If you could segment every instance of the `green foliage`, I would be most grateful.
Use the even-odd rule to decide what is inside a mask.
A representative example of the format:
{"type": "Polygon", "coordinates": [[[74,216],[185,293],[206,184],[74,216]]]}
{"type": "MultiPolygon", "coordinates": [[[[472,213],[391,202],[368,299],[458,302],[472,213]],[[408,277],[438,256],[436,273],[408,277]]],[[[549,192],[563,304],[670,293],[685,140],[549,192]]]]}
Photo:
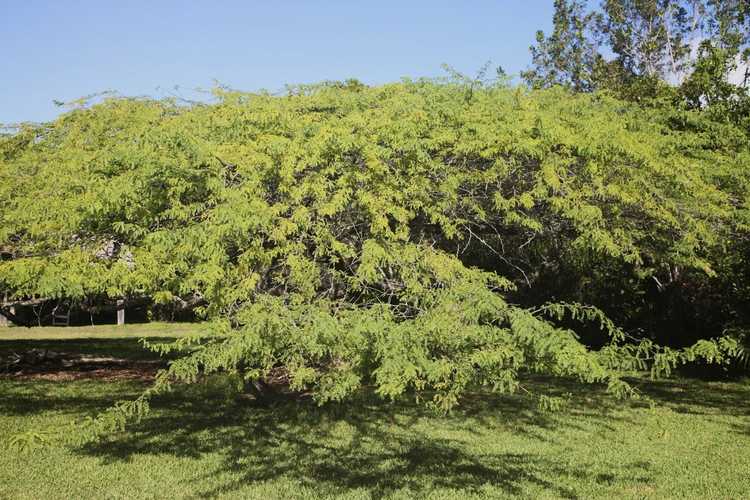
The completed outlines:
{"type": "Polygon", "coordinates": [[[554,5],[553,32],[547,38],[541,30],[536,33],[536,45],[530,47],[533,67],[521,73],[522,78],[533,88],[544,88],[554,85],[561,85],[577,91],[592,91],[599,83],[594,79],[595,69],[603,63],[593,36],[599,17],[594,13],[586,13],[586,2],[579,0],[556,0],[554,5]]]}
{"type": "Polygon", "coordinates": [[[737,48],[724,48],[714,45],[709,41],[705,41],[700,45],[698,57],[693,72],[681,87],[681,92],[690,106],[696,108],[707,108],[713,117],[719,121],[733,121],[741,124],[750,118],[750,95],[748,95],[746,83],[741,85],[728,81],[727,75],[737,70],[739,58],[737,48]]]}
{"type": "Polygon", "coordinates": [[[31,430],[23,432],[12,435],[8,441],[8,448],[12,451],[22,453],[27,453],[38,447],[48,444],[48,438],[47,433],[31,430]]]}
{"type": "MultiPolygon", "coordinates": [[[[281,97],[217,90],[215,105],[191,105],[139,99],[113,99],[69,112],[53,123],[27,128],[0,140],[0,292],[12,298],[152,297],[157,303],[201,301],[200,313],[212,320],[213,329],[155,349],[184,351],[139,399],[120,403],[88,424],[91,437],[121,426],[147,413],[151,396],[214,371],[230,371],[254,381],[281,369],[293,389],[309,391],[319,403],[341,401],[368,387],[389,400],[415,394],[443,412],[452,409],[468,389],[481,385],[500,392],[515,392],[519,370],[574,378],[586,383],[603,383],[618,397],[635,393],[620,377],[621,369],[640,359],[660,374],[695,356],[722,362],[734,346],[714,341],[683,351],[624,343],[624,336],[599,310],[574,304],[524,308],[507,300],[514,289],[533,286],[548,269],[577,269],[580,274],[600,271],[613,262],[631,267],[644,282],[673,267],[713,276],[715,256],[735,229],[741,197],[747,201],[747,143],[730,144],[733,128],[720,129],[715,135],[675,127],[663,110],[648,110],[601,95],[574,95],[560,89],[527,92],[498,85],[439,84],[420,80],[369,88],[353,84],[298,88],[281,97]],[[590,350],[574,331],[546,318],[562,309],[577,319],[597,321],[610,335],[603,350],[590,350]]],[[[561,401],[541,398],[541,407],[556,408],[561,401]]],[[[687,111],[684,120],[699,119],[687,111]]]]}

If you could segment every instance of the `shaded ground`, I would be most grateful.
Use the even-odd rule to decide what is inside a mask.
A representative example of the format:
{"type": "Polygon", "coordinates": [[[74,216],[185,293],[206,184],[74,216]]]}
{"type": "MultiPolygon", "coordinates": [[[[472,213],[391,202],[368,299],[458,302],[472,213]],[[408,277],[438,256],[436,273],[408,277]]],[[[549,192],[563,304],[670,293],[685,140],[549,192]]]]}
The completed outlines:
{"type": "Polygon", "coordinates": [[[151,343],[170,342],[180,336],[194,332],[202,326],[195,323],[152,323],[120,326],[108,325],[93,327],[56,327],[28,328],[18,327],[0,329],[0,378],[9,378],[23,380],[40,380],[63,381],[86,379],[99,379],[104,381],[131,380],[152,381],[158,369],[166,365],[166,360],[143,348],[139,339],[146,336],[151,343]]]}
{"type": "Polygon", "coordinates": [[[161,360],[137,360],[118,358],[110,356],[93,356],[74,352],[43,349],[33,349],[14,353],[0,357],[0,376],[20,380],[40,380],[63,381],[86,379],[96,379],[104,381],[121,380],[133,380],[152,381],[159,368],[166,366],[165,362],[161,360]]]}

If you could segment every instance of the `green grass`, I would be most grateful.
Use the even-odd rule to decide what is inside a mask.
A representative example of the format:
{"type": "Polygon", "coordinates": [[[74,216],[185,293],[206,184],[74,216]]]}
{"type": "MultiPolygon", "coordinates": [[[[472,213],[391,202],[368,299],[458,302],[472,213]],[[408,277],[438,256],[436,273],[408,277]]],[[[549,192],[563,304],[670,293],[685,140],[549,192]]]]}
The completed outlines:
{"type": "Polygon", "coordinates": [[[7,340],[45,340],[68,339],[95,339],[157,337],[176,337],[194,332],[201,327],[201,323],[172,323],[154,322],[152,323],[117,325],[77,326],[65,327],[34,327],[30,328],[15,326],[0,328],[0,342],[7,340]]]}
{"type": "MultiPolygon", "coordinates": [[[[6,451],[0,454],[0,498],[311,498],[330,497],[353,498],[750,498],[750,382],[705,382],[686,379],[637,383],[653,401],[615,402],[596,389],[581,390],[572,382],[537,379],[527,381],[528,386],[575,394],[567,411],[540,414],[526,398],[476,395],[450,416],[439,416],[409,402],[385,403],[365,398],[352,404],[319,408],[308,402],[284,403],[272,408],[260,408],[238,397],[229,378],[217,377],[156,399],[152,414],[136,425],[99,443],[69,449],[54,445],[26,453],[6,451]]],[[[82,380],[73,382],[23,381],[0,378],[0,439],[19,432],[64,425],[72,419],[95,414],[115,400],[137,395],[141,383],[82,380]]]]}

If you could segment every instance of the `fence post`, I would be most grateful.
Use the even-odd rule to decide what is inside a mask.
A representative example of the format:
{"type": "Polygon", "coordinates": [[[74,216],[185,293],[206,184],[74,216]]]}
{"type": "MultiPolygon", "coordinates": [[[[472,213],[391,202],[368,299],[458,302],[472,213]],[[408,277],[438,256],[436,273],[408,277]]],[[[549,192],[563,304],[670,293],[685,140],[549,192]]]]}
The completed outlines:
{"type": "Polygon", "coordinates": [[[117,302],[117,324],[118,326],[126,324],[125,323],[125,313],[124,300],[122,299],[118,299],[117,302]]]}
{"type": "MultiPolygon", "coordinates": [[[[10,326],[11,322],[8,318],[1,313],[0,314],[0,327],[6,327],[10,326]]],[[[15,308],[10,306],[9,311],[11,314],[15,314],[15,308]]],[[[4,306],[7,301],[7,294],[5,294],[3,298],[3,304],[4,306]]]]}

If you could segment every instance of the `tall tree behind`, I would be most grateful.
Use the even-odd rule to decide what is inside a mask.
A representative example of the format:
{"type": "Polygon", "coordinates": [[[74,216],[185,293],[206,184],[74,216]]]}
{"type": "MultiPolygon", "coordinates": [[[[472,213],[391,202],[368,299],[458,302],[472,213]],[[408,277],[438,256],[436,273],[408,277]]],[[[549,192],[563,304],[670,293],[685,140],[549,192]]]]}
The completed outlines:
{"type": "Polygon", "coordinates": [[[540,88],[561,85],[577,91],[593,91],[596,85],[592,78],[594,66],[601,57],[598,52],[598,46],[593,31],[597,23],[598,14],[586,12],[585,2],[580,0],[555,0],[555,12],[553,20],[553,30],[548,38],[541,29],[536,35],[537,45],[530,47],[534,66],[520,75],[531,87],[540,88]]]}
{"type": "Polygon", "coordinates": [[[750,57],[750,0],[709,0],[705,5],[704,16],[700,25],[701,41],[698,48],[691,73],[681,88],[682,93],[689,105],[696,108],[721,106],[722,112],[730,118],[736,119],[747,115],[748,101],[747,89],[750,75],[748,68],[750,57]]]}
{"type": "Polygon", "coordinates": [[[684,100],[693,107],[704,107],[718,102],[732,103],[744,95],[749,74],[742,74],[750,58],[750,0],[603,0],[598,9],[589,10],[584,0],[556,0],[552,32],[548,37],[541,31],[537,32],[537,44],[531,47],[532,67],[521,75],[531,87],[540,88],[561,85],[583,93],[605,87],[630,100],[641,100],[661,95],[684,100]],[[674,92],[678,86],[682,87],[680,92],[674,92]]]}
{"type": "Polygon", "coordinates": [[[701,8],[700,2],[694,1],[687,2],[676,0],[605,0],[602,4],[603,13],[601,31],[618,62],[625,72],[633,76],[640,76],[668,81],[681,74],[688,63],[690,54],[689,38],[693,23],[701,8]]]}
{"type": "Polygon", "coordinates": [[[742,49],[746,49],[750,39],[750,0],[708,0],[706,7],[706,20],[703,27],[708,37],[721,47],[734,50],[739,54],[742,49]]]}

